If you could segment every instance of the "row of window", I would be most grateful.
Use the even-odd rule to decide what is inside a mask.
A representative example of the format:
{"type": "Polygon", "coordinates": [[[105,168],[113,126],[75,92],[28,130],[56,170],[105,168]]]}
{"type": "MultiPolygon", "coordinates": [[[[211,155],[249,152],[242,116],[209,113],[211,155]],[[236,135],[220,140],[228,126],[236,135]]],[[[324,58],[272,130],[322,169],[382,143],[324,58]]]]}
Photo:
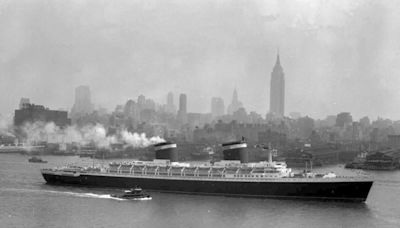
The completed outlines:
{"type": "MultiPolygon", "coordinates": [[[[234,177],[244,178],[248,178],[252,177],[255,178],[270,177],[274,177],[274,175],[265,175],[259,174],[261,175],[247,174],[242,174],[238,175],[234,175],[234,177]]],[[[198,176],[210,176],[203,173],[194,175],[194,173],[170,173],[173,174],[189,175],[198,176]]],[[[212,176],[221,176],[221,174],[215,173],[213,173],[212,176]]],[[[113,173],[117,173],[117,171],[115,170],[110,170],[109,172],[113,173]]],[[[154,174],[154,172],[147,172],[145,173],[149,175],[154,174]]],[[[128,171],[121,171],[121,173],[131,173],[128,171]]],[[[167,175],[167,173],[162,172],[161,175],[167,175]]],[[[136,172],[137,174],[141,174],[141,172],[136,172]]],[[[157,172],[158,175],[160,175],[160,172],[157,172]]]]}

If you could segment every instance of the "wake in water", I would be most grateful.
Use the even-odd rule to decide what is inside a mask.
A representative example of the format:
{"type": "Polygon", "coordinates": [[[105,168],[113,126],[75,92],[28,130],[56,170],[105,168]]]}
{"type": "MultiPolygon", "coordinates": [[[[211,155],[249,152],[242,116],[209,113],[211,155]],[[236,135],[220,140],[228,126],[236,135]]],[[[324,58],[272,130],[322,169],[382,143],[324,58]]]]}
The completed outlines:
{"type": "Polygon", "coordinates": [[[41,190],[31,189],[26,189],[8,188],[0,188],[2,192],[3,191],[21,192],[38,193],[44,193],[57,194],[74,196],[79,197],[91,198],[108,199],[118,200],[122,201],[127,199],[116,198],[118,197],[113,197],[109,194],[104,194],[86,193],[82,193],[63,191],[41,190]]]}
{"type": "Polygon", "coordinates": [[[131,199],[129,200],[142,201],[150,200],[153,198],[151,197],[146,197],[144,198],[131,199]]]}
{"type": "Polygon", "coordinates": [[[80,193],[68,192],[64,192],[66,193],[74,196],[81,197],[93,198],[108,199],[120,200],[121,201],[126,199],[123,199],[110,196],[112,195],[106,194],[102,194],[86,193],[80,193]]]}

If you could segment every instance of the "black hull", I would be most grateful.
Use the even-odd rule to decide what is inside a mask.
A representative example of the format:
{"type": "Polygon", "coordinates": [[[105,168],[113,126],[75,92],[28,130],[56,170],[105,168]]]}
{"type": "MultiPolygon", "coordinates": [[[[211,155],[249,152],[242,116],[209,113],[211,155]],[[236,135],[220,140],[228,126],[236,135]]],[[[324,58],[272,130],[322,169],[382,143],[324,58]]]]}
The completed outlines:
{"type": "Polygon", "coordinates": [[[149,199],[151,198],[150,195],[135,196],[131,196],[117,195],[111,195],[111,197],[113,197],[123,199],[149,199]]]}
{"type": "Polygon", "coordinates": [[[82,174],[75,176],[72,175],[68,176],[50,173],[43,173],[44,179],[50,184],[71,185],[75,185],[97,187],[111,187],[128,189],[134,186],[140,186],[144,189],[151,191],[168,192],[192,194],[215,195],[246,197],[269,198],[282,198],[344,201],[363,202],[367,199],[368,194],[373,182],[369,180],[363,181],[335,181],[331,182],[325,181],[318,182],[314,181],[309,182],[289,180],[285,182],[281,181],[273,181],[269,182],[263,181],[258,182],[254,181],[230,181],[206,179],[201,180],[197,179],[161,178],[155,178],[135,176],[123,177],[125,176],[82,174]]]}
{"type": "Polygon", "coordinates": [[[371,170],[376,170],[387,171],[396,170],[397,168],[396,166],[391,164],[392,165],[368,165],[364,163],[347,163],[345,166],[345,168],[354,169],[371,170]]]}

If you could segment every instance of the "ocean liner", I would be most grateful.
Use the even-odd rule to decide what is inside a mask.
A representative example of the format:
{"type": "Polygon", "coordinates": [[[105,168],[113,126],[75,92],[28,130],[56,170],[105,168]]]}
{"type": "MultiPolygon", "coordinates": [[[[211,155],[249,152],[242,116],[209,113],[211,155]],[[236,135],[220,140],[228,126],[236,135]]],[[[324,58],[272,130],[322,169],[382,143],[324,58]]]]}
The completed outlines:
{"type": "Polygon", "coordinates": [[[178,161],[177,144],[170,142],[165,142],[154,145],[155,161],[134,161],[118,163],[112,162],[105,168],[82,167],[72,166],[58,168],[42,169],[41,172],[45,180],[50,184],[72,185],[102,187],[129,188],[136,186],[140,186],[144,189],[151,191],[193,194],[216,195],[244,197],[275,198],[310,199],[319,200],[332,200],[365,202],[374,180],[364,177],[338,177],[334,173],[320,174],[309,172],[295,173],[282,162],[273,161],[270,149],[268,161],[253,163],[248,161],[247,143],[241,141],[222,144],[223,152],[223,160],[211,163],[195,165],[178,161]]]}

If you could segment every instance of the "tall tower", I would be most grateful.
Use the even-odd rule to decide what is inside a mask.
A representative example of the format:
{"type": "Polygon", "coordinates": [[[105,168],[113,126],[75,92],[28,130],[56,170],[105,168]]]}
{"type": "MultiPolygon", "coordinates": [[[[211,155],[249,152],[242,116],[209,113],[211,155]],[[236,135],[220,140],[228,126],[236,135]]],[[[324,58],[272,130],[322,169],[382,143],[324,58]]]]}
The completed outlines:
{"type": "Polygon", "coordinates": [[[182,123],[186,123],[187,121],[187,98],[186,94],[180,94],[179,99],[179,105],[178,116],[178,120],[182,123]]]}
{"type": "Polygon", "coordinates": [[[173,106],[174,105],[173,98],[173,93],[171,92],[169,92],[167,96],[167,105],[169,106],[173,106]]]}
{"type": "Polygon", "coordinates": [[[179,101],[179,111],[185,114],[187,113],[187,98],[186,94],[180,94],[179,101]]]}
{"type": "Polygon", "coordinates": [[[174,100],[173,93],[171,92],[169,92],[167,96],[166,112],[167,111],[169,113],[174,113],[175,115],[176,111],[176,106],[174,104],[174,100]]]}
{"type": "Polygon", "coordinates": [[[243,107],[243,105],[238,99],[238,94],[236,89],[235,87],[232,98],[232,103],[229,105],[227,110],[228,114],[232,115],[232,114],[238,110],[238,109],[243,107]]]}
{"type": "Polygon", "coordinates": [[[232,98],[232,103],[236,103],[235,104],[239,102],[238,99],[238,94],[236,89],[235,87],[232,98]]]}
{"type": "Polygon", "coordinates": [[[271,74],[270,91],[270,113],[272,116],[280,118],[284,116],[285,96],[285,82],[283,69],[280,63],[280,62],[279,52],[277,55],[277,59],[275,65],[271,74]]]}
{"type": "Polygon", "coordinates": [[[71,115],[73,119],[75,118],[79,118],[79,117],[90,113],[93,112],[93,105],[91,101],[91,95],[89,86],[80,86],[75,89],[75,101],[71,111],[71,115]]]}

